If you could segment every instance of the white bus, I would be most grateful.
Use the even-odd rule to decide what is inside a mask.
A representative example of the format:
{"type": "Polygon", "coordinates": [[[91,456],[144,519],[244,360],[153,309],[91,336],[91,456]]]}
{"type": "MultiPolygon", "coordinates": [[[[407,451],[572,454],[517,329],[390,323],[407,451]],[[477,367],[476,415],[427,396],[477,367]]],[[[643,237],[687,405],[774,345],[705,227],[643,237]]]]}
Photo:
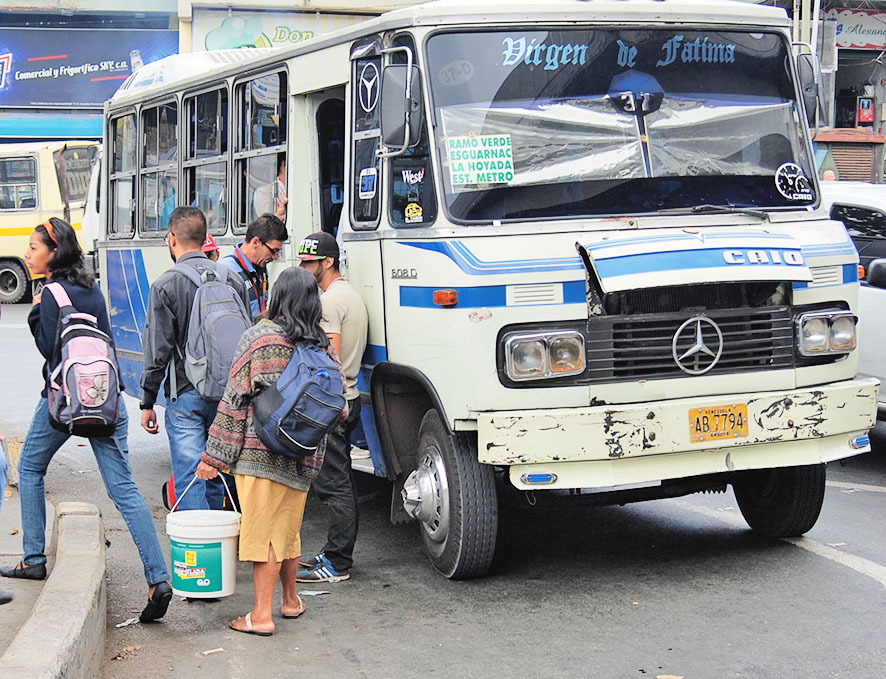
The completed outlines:
{"type": "MultiPolygon", "coordinates": [[[[286,159],[291,243],[320,228],[335,233],[343,245],[347,275],[370,310],[369,339],[361,380],[363,423],[371,458],[353,466],[393,482],[392,521],[416,519],[424,548],[435,569],[449,578],[477,577],[490,569],[503,494],[621,503],[732,488],[750,528],[768,536],[799,535],[813,527],[823,502],[826,463],[870,450],[866,433],[875,421],[878,381],[856,377],[857,254],[843,227],[817,208],[819,197],[805,111],[814,101],[813,82],[799,74],[783,9],[730,1],[487,2],[480,7],[455,0],[442,0],[395,11],[289,49],[180,55],[144,67],[107,103],[103,203],[108,222],[100,258],[119,353],[130,389],[138,385],[148,284],[169,266],[163,219],[172,205],[205,204],[212,213],[211,230],[224,251],[243,237],[258,183],[272,181],[280,159],[286,159]]],[[[297,263],[290,244],[276,270],[297,263]]]]}

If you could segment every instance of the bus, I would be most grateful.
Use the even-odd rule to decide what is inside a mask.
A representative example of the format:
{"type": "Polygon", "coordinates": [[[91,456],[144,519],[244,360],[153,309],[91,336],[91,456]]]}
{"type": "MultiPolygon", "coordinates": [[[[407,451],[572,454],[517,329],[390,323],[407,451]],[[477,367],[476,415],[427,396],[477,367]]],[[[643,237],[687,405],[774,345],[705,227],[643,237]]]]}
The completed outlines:
{"type": "Polygon", "coordinates": [[[81,227],[90,175],[93,165],[99,154],[98,142],[72,141],[0,144],[0,303],[15,303],[29,298],[43,281],[33,277],[25,263],[24,256],[33,227],[52,217],[62,218],[73,224],[85,253],[93,251],[98,232],[86,237],[81,227]]]}
{"type": "Polygon", "coordinates": [[[353,468],[391,481],[392,522],[416,521],[420,541],[433,567],[448,579],[480,577],[491,569],[499,517],[517,496],[530,504],[617,504],[733,488],[741,512],[752,530],[773,537],[801,535],[815,524],[823,502],[827,463],[868,451],[880,383],[857,375],[858,256],[843,226],[821,210],[807,117],[816,108],[815,68],[790,41],[790,23],[783,9],[727,0],[488,2],[479,7],[457,0],[440,0],[391,12],[291,48],[177,55],[138,70],[106,105],[102,201],[107,233],[99,245],[102,277],[126,384],[137,391],[148,286],[169,264],[163,220],[169,205],[205,204],[212,213],[210,229],[223,251],[243,239],[255,195],[285,159],[290,242],[273,272],[298,263],[292,243],[317,230],[333,232],[342,245],[346,274],[369,310],[369,339],[359,383],[368,460],[353,460],[353,468]]]}

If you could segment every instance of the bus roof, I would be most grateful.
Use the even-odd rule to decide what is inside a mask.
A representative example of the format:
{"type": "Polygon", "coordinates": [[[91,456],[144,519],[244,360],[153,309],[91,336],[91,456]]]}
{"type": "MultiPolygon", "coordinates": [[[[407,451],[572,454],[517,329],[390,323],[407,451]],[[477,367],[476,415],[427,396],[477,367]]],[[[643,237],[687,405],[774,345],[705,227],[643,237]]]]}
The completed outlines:
{"type": "Polygon", "coordinates": [[[507,23],[569,23],[587,21],[609,24],[641,22],[676,22],[702,25],[745,24],[788,29],[790,23],[785,10],[778,7],[757,4],[749,0],[549,0],[541,4],[534,0],[485,0],[480,12],[476,3],[469,0],[434,0],[426,3],[403,7],[290,47],[237,49],[187,53],[170,56],[144,66],[126,80],[108,103],[126,105],[163,92],[201,83],[237,71],[245,64],[260,67],[356,39],[369,34],[411,26],[448,26],[507,23]]]}

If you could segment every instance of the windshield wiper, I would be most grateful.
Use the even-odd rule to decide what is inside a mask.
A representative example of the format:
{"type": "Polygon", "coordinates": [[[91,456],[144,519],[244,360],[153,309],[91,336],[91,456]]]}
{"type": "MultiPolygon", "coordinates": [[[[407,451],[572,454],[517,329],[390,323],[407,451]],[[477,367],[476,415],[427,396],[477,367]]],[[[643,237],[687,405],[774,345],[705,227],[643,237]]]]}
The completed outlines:
{"type": "Polygon", "coordinates": [[[768,214],[764,211],[751,208],[747,208],[729,205],[700,204],[692,207],[691,211],[695,213],[719,213],[726,214],[735,213],[744,214],[756,217],[762,220],[768,220],[768,214]]]}

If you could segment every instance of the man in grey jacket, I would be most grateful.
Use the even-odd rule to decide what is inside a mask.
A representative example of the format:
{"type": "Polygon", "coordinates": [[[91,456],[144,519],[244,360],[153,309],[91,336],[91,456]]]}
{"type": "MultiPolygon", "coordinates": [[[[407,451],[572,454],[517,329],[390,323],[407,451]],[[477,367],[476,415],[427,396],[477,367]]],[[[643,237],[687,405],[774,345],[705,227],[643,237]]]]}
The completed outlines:
{"type": "MultiPolygon", "coordinates": [[[[174,481],[179,496],[193,477],[205,447],[208,431],[216,413],[218,402],[205,399],[189,380],[185,370],[184,360],[191,310],[197,289],[196,285],[184,274],[171,267],[151,285],[143,340],[144,350],[144,371],[142,377],[141,426],[152,435],[160,431],[154,408],[160,386],[166,376],[165,391],[167,402],[165,419],[170,448],[174,481]],[[174,370],[174,381],[170,375],[174,370]]],[[[167,241],[172,261],[192,266],[199,274],[208,269],[215,270],[217,265],[201,251],[206,238],[206,222],[203,213],[195,207],[178,207],[171,214],[168,227],[167,241]]],[[[224,493],[221,479],[216,478],[211,481],[197,480],[178,505],[180,509],[223,509],[224,493]]],[[[245,310],[249,308],[245,289],[239,276],[228,276],[226,280],[242,300],[245,310]]]]}

